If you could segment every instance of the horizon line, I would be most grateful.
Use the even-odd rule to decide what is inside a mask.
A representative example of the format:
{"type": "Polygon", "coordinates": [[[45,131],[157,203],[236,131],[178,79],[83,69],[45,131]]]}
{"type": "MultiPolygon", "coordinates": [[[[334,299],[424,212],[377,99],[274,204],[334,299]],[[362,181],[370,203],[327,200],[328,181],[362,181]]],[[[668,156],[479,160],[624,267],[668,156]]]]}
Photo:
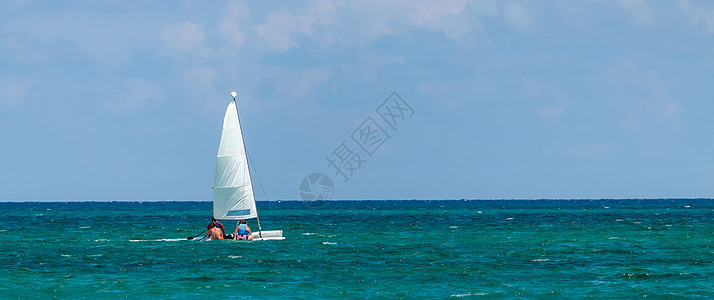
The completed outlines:
{"type": "MultiPolygon", "coordinates": [[[[457,199],[453,198],[443,199],[418,199],[414,198],[410,199],[340,199],[318,200],[285,199],[271,200],[256,200],[256,202],[304,202],[327,201],[545,201],[581,201],[585,200],[589,201],[610,200],[712,200],[714,198],[700,197],[693,198],[687,197],[663,197],[661,198],[469,198],[463,198],[457,199]]],[[[0,200],[0,203],[43,203],[54,202],[58,203],[75,202],[212,202],[212,200],[132,200],[125,199],[121,200],[0,200]]]]}

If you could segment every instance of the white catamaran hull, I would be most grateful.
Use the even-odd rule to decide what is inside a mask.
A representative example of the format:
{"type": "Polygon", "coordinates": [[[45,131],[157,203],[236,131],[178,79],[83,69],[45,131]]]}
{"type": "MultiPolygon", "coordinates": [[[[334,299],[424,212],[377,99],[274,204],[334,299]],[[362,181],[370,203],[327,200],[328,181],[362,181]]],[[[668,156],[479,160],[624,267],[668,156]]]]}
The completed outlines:
{"type": "MultiPolygon", "coordinates": [[[[282,230],[272,230],[270,231],[263,231],[259,233],[257,232],[253,233],[253,237],[254,237],[252,241],[265,240],[283,240],[286,238],[282,236],[282,230]]],[[[204,236],[193,239],[195,241],[208,241],[213,240],[208,236],[204,236]]]]}
{"type": "Polygon", "coordinates": [[[253,232],[253,235],[254,239],[252,240],[282,240],[286,238],[282,236],[282,230],[273,230],[269,231],[263,231],[259,233],[257,232],[253,232]]]}

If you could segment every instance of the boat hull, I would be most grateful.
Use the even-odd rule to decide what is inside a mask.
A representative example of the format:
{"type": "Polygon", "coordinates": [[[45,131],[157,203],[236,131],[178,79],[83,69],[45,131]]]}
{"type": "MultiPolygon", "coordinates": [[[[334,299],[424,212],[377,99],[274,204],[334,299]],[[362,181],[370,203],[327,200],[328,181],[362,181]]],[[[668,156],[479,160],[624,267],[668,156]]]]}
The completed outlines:
{"type": "Polygon", "coordinates": [[[254,241],[257,240],[282,240],[286,238],[282,236],[282,230],[271,230],[269,231],[253,232],[254,241]]]}
{"type": "MultiPolygon", "coordinates": [[[[282,230],[269,230],[271,231],[254,232],[253,235],[253,240],[251,241],[264,240],[283,240],[286,238],[282,236],[282,230]]],[[[202,236],[193,239],[191,240],[198,241],[210,241],[211,239],[210,237],[206,236],[202,236]]]]}

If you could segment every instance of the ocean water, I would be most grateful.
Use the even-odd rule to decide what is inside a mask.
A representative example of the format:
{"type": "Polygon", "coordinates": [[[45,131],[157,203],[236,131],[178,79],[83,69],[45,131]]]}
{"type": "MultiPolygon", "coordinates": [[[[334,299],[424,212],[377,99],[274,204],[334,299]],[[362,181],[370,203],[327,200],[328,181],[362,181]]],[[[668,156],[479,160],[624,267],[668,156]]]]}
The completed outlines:
{"type": "MultiPolygon", "coordinates": [[[[670,200],[392,201],[258,202],[263,230],[282,229],[286,239],[281,241],[191,241],[184,238],[201,233],[210,221],[211,202],[118,202],[0,203],[0,298],[208,298],[474,298],[497,299],[617,298],[714,299],[714,200],[708,199],[670,200]]],[[[228,231],[235,230],[235,222],[223,221],[228,231]]],[[[249,220],[250,228],[257,229],[256,220],[249,220]]]]}

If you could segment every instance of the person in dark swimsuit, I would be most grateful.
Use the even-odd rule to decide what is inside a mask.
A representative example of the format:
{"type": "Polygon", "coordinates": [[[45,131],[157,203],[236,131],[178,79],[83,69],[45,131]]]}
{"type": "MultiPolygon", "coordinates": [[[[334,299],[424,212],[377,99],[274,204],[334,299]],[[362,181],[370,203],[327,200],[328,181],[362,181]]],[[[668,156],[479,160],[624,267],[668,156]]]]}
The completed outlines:
{"type": "Polygon", "coordinates": [[[212,240],[213,239],[223,239],[225,235],[225,233],[223,225],[214,218],[212,218],[212,222],[208,224],[207,229],[206,236],[210,236],[212,240]]]}

